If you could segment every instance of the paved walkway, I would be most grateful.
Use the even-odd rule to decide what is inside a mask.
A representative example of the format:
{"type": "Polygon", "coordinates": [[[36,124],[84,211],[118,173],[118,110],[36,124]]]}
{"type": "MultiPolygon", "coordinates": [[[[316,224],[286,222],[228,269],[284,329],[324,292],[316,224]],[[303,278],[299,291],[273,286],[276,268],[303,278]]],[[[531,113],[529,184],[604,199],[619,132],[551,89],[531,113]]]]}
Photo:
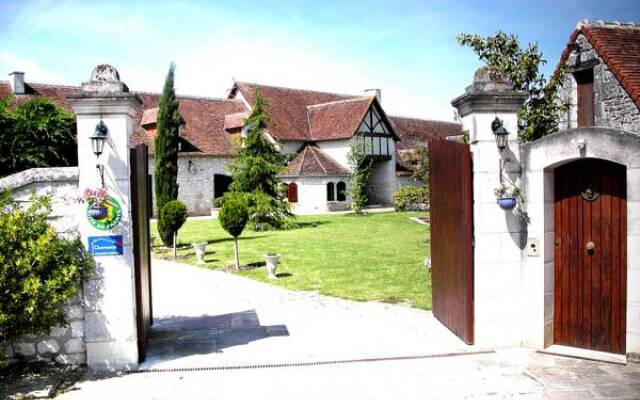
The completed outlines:
{"type": "Polygon", "coordinates": [[[526,349],[510,349],[482,354],[472,353],[457,356],[271,368],[219,369],[196,371],[181,370],[166,372],[169,368],[226,367],[235,365],[325,361],[384,356],[407,356],[478,350],[463,344],[434,319],[431,313],[395,305],[353,302],[306,293],[289,291],[230,274],[154,260],[153,272],[156,321],[148,360],[141,367],[166,371],[110,376],[93,376],[77,384],[63,399],[324,399],[606,399],[640,399],[640,364],[630,364],[626,366],[545,355],[526,349]]]}
{"type": "Polygon", "coordinates": [[[291,291],[231,274],[153,259],[153,295],[154,323],[147,360],[141,368],[202,367],[261,363],[322,361],[389,356],[402,356],[446,353],[475,350],[458,339],[436,320],[432,313],[402,306],[372,302],[357,302],[318,295],[314,293],[291,291]]]}

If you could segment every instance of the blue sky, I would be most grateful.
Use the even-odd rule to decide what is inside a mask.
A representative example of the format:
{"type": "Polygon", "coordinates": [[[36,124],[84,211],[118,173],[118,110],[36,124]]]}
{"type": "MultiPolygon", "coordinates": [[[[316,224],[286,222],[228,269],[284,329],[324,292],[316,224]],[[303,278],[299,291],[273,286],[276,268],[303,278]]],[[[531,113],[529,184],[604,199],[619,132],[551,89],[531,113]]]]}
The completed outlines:
{"type": "Polygon", "coordinates": [[[223,98],[233,79],[277,85],[357,94],[368,88],[382,88],[382,104],[389,114],[452,120],[450,100],[463,92],[480,64],[471,50],[456,45],[455,36],[461,32],[490,34],[499,29],[518,35],[523,43],[537,41],[549,62],[545,69],[547,73],[552,69],[577,21],[583,18],[640,22],[640,0],[449,1],[445,0],[419,1],[172,1],[0,1],[0,79],[13,70],[24,70],[27,81],[78,85],[88,78],[94,65],[105,62],[113,64],[132,90],[160,91],[170,61],[176,61],[176,86],[179,93],[223,98]]]}

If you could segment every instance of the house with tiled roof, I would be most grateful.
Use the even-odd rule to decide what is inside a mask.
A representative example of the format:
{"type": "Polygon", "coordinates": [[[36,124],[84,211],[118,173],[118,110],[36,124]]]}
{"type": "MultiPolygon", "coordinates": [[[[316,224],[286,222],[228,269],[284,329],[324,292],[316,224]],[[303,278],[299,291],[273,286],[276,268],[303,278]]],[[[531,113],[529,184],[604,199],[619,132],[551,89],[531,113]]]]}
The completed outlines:
{"type": "MultiPolygon", "coordinates": [[[[295,213],[317,213],[347,209],[349,204],[348,191],[349,165],[347,155],[354,140],[361,140],[373,164],[368,191],[369,204],[374,205],[390,205],[398,187],[412,182],[399,154],[427,144],[428,139],[459,135],[461,131],[460,124],[387,116],[380,102],[381,92],[376,89],[357,95],[349,95],[288,88],[241,82],[235,82],[225,98],[178,96],[180,104],[179,111],[182,118],[180,148],[178,167],[179,199],[185,203],[191,215],[207,215],[210,211],[212,199],[223,195],[228,189],[231,179],[228,167],[244,132],[244,120],[253,107],[256,89],[266,100],[271,122],[265,135],[279,150],[290,155],[291,160],[281,177],[288,186],[287,195],[295,213]]],[[[80,87],[25,82],[23,73],[13,72],[8,81],[0,82],[0,97],[12,96],[17,104],[39,97],[47,97],[70,111],[67,96],[79,93],[80,87]]],[[[159,93],[134,92],[141,101],[137,112],[131,146],[146,142],[150,152],[150,172],[153,173],[153,156],[159,93]]]]}
{"type": "Polygon", "coordinates": [[[561,116],[561,128],[565,129],[586,126],[598,126],[614,128],[640,135],[640,24],[583,20],[578,23],[561,56],[560,63],[567,67],[560,96],[563,102],[570,105],[565,115],[561,116]]]}

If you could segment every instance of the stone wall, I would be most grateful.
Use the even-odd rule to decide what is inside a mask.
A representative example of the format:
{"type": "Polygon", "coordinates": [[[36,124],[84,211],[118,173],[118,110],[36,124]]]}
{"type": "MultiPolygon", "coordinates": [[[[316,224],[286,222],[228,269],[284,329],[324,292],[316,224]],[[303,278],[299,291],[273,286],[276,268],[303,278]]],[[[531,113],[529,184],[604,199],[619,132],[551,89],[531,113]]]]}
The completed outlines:
{"type": "MultiPolygon", "coordinates": [[[[30,197],[34,193],[38,195],[50,195],[52,202],[52,212],[49,216],[49,222],[58,233],[69,237],[77,235],[78,222],[76,217],[78,190],[78,167],[68,167],[66,168],[41,168],[31,169],[0,179],[0,190],[8,189],[12,191],[13,198],[21,204],[28,205],[30,197]]],[[[16,343],[5,348],[5,356],[10,360],[19,358],[34,359],[50,359],[60,363],[82,364],[86,362],[86,348],[84,338],[85,325],[84,320],[84,312],[80,294],[71,299],[65,307],[68,322],[68,326],[54,327],[48,335],[27,335],[23,337],[16,343]]]]}
{"type": "MultiPolygon", "coordinates": [[[[593,65],[594,77],[594,117],[596,126],[608,127],[640,134],[640,112],[638,108],[602,59],[583,35],[579,35],[575,41],[580,50],[571,54],[566,62],[569,69],[576,67],[576,62],[580,65],[593,65]]],[[[564,103],[571,104],[566,114],[561,117],[560,129],[577,128],[577,87],[575,79],[571,73],[567,73],[564,78],[563,85],[560,93],[560,97],[564,103]]]]}
{"type": "MultiPolygon", "coordinates": [[[[178,200],[182,201],[186,205],[190,215],[195,216],[206,215],[210,215],[210,211],[214,194],[214,174],[230,175],[227,166],[233,159],[228,157],[182,155],[178,158],[178,179],[179,189],[178,200]]],[[[149,173],[153,175],[154,167],[154,162],[153,155],[149,156],[149,173]]],[[[153,214],[156,215],[155,196],[152,181],[153,203],[153,214]]]]}

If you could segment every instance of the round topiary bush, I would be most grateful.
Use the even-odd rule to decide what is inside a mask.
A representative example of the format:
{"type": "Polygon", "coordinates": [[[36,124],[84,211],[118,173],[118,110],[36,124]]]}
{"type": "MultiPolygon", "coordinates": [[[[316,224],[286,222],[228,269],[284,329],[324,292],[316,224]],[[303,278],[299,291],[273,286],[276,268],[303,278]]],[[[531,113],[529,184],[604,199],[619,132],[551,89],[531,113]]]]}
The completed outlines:
{"type": "Polygon", "coordinates": [[[166,203],[163,207],[161,211],[161,216],[167,229],[175,233],[181,228],[186,221],[188,215],[188,211],[186,205],[182,202],[178,200],[173,200],[166,203]]]}
{"type": "Polygon", "coordinates": [[[224,202],[218,216],[221,225],[234,239],[235,269],[239,270],[238,239],[245,227],[249,219],[249,214],[246,196],[239,193],[227,193],[224,198],[224,202]]]}
{"type": "Polygon", "coordinates": [[[173,244],[174,254],[174,258],[177,258],[177,234],[179,230],[187,220],[188,214],[187,208],[185,204],[178,200],[173,200],[168,202],[162,207],[159,220],[161,220],[166,233],[171,235],[173,244]]]}

